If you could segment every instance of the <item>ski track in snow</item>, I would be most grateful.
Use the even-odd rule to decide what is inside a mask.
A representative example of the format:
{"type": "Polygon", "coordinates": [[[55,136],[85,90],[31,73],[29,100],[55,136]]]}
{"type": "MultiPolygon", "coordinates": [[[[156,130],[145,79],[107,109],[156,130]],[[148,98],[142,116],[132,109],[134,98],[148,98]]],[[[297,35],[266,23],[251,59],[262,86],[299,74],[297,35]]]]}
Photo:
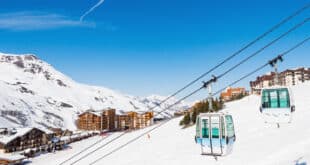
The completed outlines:
{"type": "MultiPolygon", "coordinates": [[[[291,124],[282,124],[280,129],[275,125],[265,124],[259,112],[259,97],[253,95],[231,103],[227,103],[225,110],[233,115],[237,139],[232,154],[224,157],[219,157],[217,162],[213,157],[203,156],[200,155],[200,146],[194,143],[195,126],[187,129],[182,129],[179,125],[180,118],[175,119],[151,133],[151,138],[144,137],[109,156],[97,163],[99,165],[105,164],[122,165],[182,165],[188,164],[203,165],[207,164],[224,165],[229,165],[233,164],[242,165],[305,165],[310,163],[310,93],[304,91],[310,91],[310,83],[306,83],[301,85],[293,87],[296,105],[296,110],[291,124]]],[[[95,142],[99,137],[93,137],[93,138],[73,144],[71,150],[57,152],[54,154],[47,154],[31,160],[35,165],[44,164],[58,164],[95,142]]],[[[86,165],[121,145],[145,131],[153,127],[130,133],[126,135],[97,152],[92,151],[95,147],[67,163],[68,164],[72,163],[83,155],[92,152],[92,155],[76,163],[78,165],[86,165]]],[[[114,137],[118,136],[120,133],[115,133],[105,140],[100,144],[104,144],[114,137]]]]}

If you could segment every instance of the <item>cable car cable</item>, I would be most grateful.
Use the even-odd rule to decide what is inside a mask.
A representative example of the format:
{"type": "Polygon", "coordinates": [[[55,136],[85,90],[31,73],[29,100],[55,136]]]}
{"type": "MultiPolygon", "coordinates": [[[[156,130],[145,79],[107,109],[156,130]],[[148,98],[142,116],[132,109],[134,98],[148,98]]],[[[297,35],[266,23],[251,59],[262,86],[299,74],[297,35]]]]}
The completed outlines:
{"type": "MultiPolygon", "coordinates": [[[[103,159],[108,156],[114,153],[128,145],[134,142],[144,136],[158,128],[162,127],[165,124],[172,120],[173,119],[170,119],[166,121],[146,132],[140,135],[126,143],[106,154],[101,157],[90,163],[90,165],[92,165],[103,159]]],[[[221,89],[212,95],[214,96],[225,90],[228,87],[234,85],[248,77],[261,70],[267,66],[269,65],[269,60],[267,63],[259,67],[253,71],[249,73],[237,80],[230,84],[224,88],[221,89]]],[[[308,41],[309,41],[310,37],[307,38],[293,47],[286,51],[280,55],[282,57],[286,55],[302,45],[308,41]]],[[[199,91],[204,88],[204,84],[201,88],[199,88],[195,91],[186,97],[185,98],[185,99],[191,96],[199,91]]],[[[207,82],[210,82],[214,80],[211,80],[207,82]]],[[[279,58],[279,55],[278,57],[275,58],[279,58]]]]}
{"type": "MultiPolygon", "coordinates": [[[[268,62],[255,70],[242,77],[236,81],[235,81],[224,88],[221,89],[215,93],[214,92],[214,96],[225,90],[227,87],[232,86],[236,84],[242,80],[257,72],[261,70],[265,67],[269,65],[270,65],[270,61],[269,60],[268,62]]],[[[283,57],[296,49],[304,44],[310,40],[310,37],[308,37],[291,48],[279,55],[272,60],[271,61],[275,60],[279,60],[284,58],[283,57]]]]}
{"type": "MultiPolygon", "coordinates": [[[[281,21],[265,32],[243,47],[239,50],[234,53],[212,68],[185,86],[168,97],[162,101],[158,104],[151,108],[148,109],[152,111],[157,107],[158,107],[170,99],[186,89],[195,83],[200,80],[204,77],[218,68],[230,60],[241,53],[248,48],[277,29],[287,22],[300,14],[306,10],[310,7],[310,3],[307,3],[307,4],[298,10],[281,21]]],[[[62,165],[71,160],[75,157],[91,148],[92,147],[88,147],[80,153],[69,158],[61,163],[59,164],[62,165]]],[[[112,139],[112,141],[118,139],[118,137],[114,138],[116,139],[112,139]]],[[[157,114],[161,114],[163,112],[161,112],[157,114]]],[[[95,145],[95,143],[91,145],[91,146],[95,145]]],[[[123,136],[123,134],[119,135],[122,136],[123,136]]],[[[126,133],[125,131],[124,135],[126,133]]],[[[100,142],[96,143],[97,144],[100,142]]]]}
{"type": "Polygon", "coordinates": [[[251,55],[244,59],[240,62],[225,72],[219,76],[218,75],[218,79],[224,76],[238,67],[244,63],[257,55],[281,39],[289,34],[302,26],[310,20],[310,17],[309,17],[305,19],[304,20],[293,27],[275,39],[270,42],[266,45],[261,48],[257,51],[251,55]]]}
{"type": "MultiPolygon", "coordinates": [[[[209,84],[215,82],[219,79],[226,75],[232,71],[237,68],[244,63],[260,53],[281,39],[295,30],[299,28],[310,20],[309,16],[308,18],[304,19],[305,20],[301,22],[296,25],[278,37],[270,42],[266,45],[261,48],[257,51],[246,58],[244,59],[240,62],[219,76],[218,77],[214,76],[213,77],[212,79],[207,82],[204,83],[203,87],[196,90],[197,92],[203,88],[204,88],[209,84]]],[[[99,149],[104,147],[116,140],[120,138],[126,134],[128,132],[125,132],[105,144],[97,148],[96,149],[95,151],[99,148],[99,149]]],[[[166,111],[172,107],[184,100],[182,100],[182,99],[178,101],[171,106],[169,106],[165,108],[161,111],[156,114],[155,116],[156,116],[166,111]]],[[[92,154],[93,153],[88,153],[87,155],[79,159],[72,164],[74,164],[84,158],[92,154]]]]}
{"type": "MultiPolygon", "coordinates": [[[[160,105],[167,101],[178,94],[194,84],[200,80],[204,77],[212,72],[238,55],[253,45],[257,42],[271,33],[280,27],[287,22],[292,19],[306,10],[310,7],[310,3],[307,3],[307,4],[298,10],[281,21],[259,36],[243,47],[229,56],[209,70],[201,75],[197,78],[192,81],[168,97],[164,100],[159,103],[159,105],[160,105]]],[[[155,106],[150,109],[151,110],[152,110],[156,108],[158,106],[155,106]]]]}
{"type": "MultiPolygon", "coordinates": [[[[105,137],[100,139],[94,143],[83,150],[72,156],[73,157],[75,157],[83,153],[83,151],[84,153],[86,149],[87,150],[98,144],[102,141],[108,138],[110,135],[109,135],[105,137]]],[[[60,164],[63,164],[69,161],[70,160],[72,159],[69,159],[65,161],[60,164]]]]}
{"type": "MultiPolygon", "coordinates": [[[[244,63],[260,53],[284,37],[302,26],[310,20],[309,16],[308,18],[304,19],[304,20],[293,27],[278,37],[270,42],[268,44],[261,48],[257,51],[246,58],[244,59],[240,62],[219,76],[217,77],[213,76],[213,78],[207,82],[206,83],[205,82],[203,87],[204,87],[208,86],[206,84],[214,82],[226,75],[232,71],[237,68],[244,63]]],[[[111,140],[105,144],[97,148],[101,148],[106,146],[116,140],[125,135],[128,132],[125,132],[123,133],[117,137],[111,140]]],[[[154,115],[156,116],[166,111],[170,108],[176,105],[176,104],[172,104],[174,105],[165,108],[161,111],[156,113],[158,114],[154,115]]],[[[88,156],[92,154],[93,153],[89,153],[85,156],[88,156]]],[[[177,104],[179,103],[183,100],[180,101],[180,100],[176,102],[177,104]]],[[[82,157],[83,160],[86,157],[82,157]]],[[[76,160],[73,164],[77,162],[76,160]]],[[[197,89],[200,90],[201,90],[201,88],[197,89]]],[[[71,157],[70,160],[72,159],[71,157]]],[[[79,159],[78,161],[80,161],[79,159]]]]}
{"type": "MultiPolygon", "coordinates": [[[[116,140],[125,135],[128,132],[125,132],[123,133],[110,141],[96,148],[96,149],[89,153],[83,156],[79,159],[75,161],[72,163],[70,164],[72,165],[84,159],[90,155],[106,146],[116,140]]],[[[164,112],[165,111],[166,111],[172,107],[178,104],[184,100],[195,94],[204,88],[202,87],[199,88],[191,93],[180,99],[178,101],[171,105],[165,108],[164,110],[160,111],[161,112],[156,115],[158,115],[164,112]]],[[[171,118],[167,120],[166,121],[161,123],[157,126],[150,130],[154,131],[155,129],[160,127],[164,124],[162,123],[165,123],[171,120],[173,118],[171,118]]],[[[152,131],[148,131],[141,136],[138,137],[141,137],[145,135],[150,132],[152,131]]]]}

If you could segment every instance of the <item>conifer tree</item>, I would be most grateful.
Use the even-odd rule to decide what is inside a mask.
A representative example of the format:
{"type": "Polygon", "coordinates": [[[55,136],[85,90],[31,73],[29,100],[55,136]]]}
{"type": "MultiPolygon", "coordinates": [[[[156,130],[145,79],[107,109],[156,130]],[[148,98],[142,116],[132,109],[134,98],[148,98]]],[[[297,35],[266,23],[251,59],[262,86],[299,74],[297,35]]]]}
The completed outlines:
{"type": "Polygon", "coordinates": [[[191,118],[192,123],[196,124],[194,123],[196,123],[196,118],[198,114],[198,109],[196,108],[194,108],[193,111],[191,118]]]}
{"type": "Polygon", "coordinates": [[[190,113],[186,113],[185,117],[184,115],[183,123],[185,126],[190,124],[191,122],[190,113]]]}

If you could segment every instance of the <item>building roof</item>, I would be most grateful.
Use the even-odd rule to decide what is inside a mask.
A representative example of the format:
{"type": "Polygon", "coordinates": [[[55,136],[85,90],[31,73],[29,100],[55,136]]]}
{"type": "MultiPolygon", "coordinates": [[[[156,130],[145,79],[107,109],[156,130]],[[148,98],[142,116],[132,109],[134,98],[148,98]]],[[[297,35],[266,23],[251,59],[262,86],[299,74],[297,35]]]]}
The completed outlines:
{"type": "Polygon", "coordinates": [[[11,135],[12,134],[8,135],[1,135],[0,138],[0,143],[6,144],[17,138],[22,136],[31,131],[34,128],[14,128],[14,131],[16,131],[16,133],[11,135]]]}
{"type": "Polygon", "coordinates": [[[85,114],[85,113],[89,113],[93,114],[97,116],[101,116],[103,112],[111,110],[116,110],[112,108],[104,108],[106,109],[98,110],[89,109],[84,112],[80,114],[79,115],[79,116],[85,114]]]}
{"type": "Polygon", "coordinates": [[[34,129],[37,129],[45,133],[47,133],[43,130],[38,128],[30,127],[26,127],[22,128],[15,128],[10,130],[16,132],[13,134],[4,135],[0,135],[0,143],[5,144],[7,144],[12,141],[19,137],[21,137],[28,133],[29,132],[34,129]]]}
{"type": "Polygon", "coordinates": [[[83,115],[87,113],[89,113],[100,117],[101,116],[103,111],[102,111],[88,110],[80,114],[79,115],[79,116],[83,115]]]}

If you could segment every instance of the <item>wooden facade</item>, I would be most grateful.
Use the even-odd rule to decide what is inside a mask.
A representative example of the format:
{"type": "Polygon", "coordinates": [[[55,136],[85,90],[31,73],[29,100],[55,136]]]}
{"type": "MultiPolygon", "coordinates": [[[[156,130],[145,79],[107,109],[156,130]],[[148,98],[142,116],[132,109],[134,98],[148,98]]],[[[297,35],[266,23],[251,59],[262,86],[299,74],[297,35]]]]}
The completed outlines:
{"type": "Polygon", "coordinates": [[[141,115],[141,125],[140,127],[142,128],[147,127],[153,124],[154,113],[152,112],[146,112],[142,114],[141,115]]]}
{"type": "Polygon", "coordinates": [[[118,125],[119,125],[118,129],[120,130],[124,130],[131,129],[129,130],[138,129],[144,128],[153,124],[153,112],[149,112],[141,113],[134,112],[130,111],[132,112],[128,112],[122,115],[119,115],[118,118],[118,125]]]}
{"type": "Polygon", "coordinates": [[[92,130],[102,130],[101,122],[102,124],[101,118],[101,114],[99,113],[94,112],[90,111],[86,111],[88,112],[85,112],[80,115],[79,116],[77,123],[77,125],[78,129],[83,130],[91,131],[92,130]]]}
{"type": "Polygon", "coordinates": [[[122,130],[126,130],[130,129],[130,130],[143,128],[152,125],[153,121],[152,122],[153,116],[153,112],[149,112],[139,113],[131,111],[132,112],[126,112],[122,114],[116,114],[116,113],[115,109],[107,109],[109,110],[95,111],[87,111],[80,115],[79,114],[79,118],[77,122],[78,129],[83,130],[89,130],[87,131],[96,130],[102,131],[104,130],[109,131],[122,130]]]}
{"type": "Polygon", "coordinates": [[[131,120],[129,116],[125,114],[121,115],[117,115],[116,119],[117,127],[116,129],[119,130],[125,130],[132,129],[131,122],[131,120]]]}
{"type": "Polygon", "coordinates": [[[100,131],[104,130],[111,131],[115,130],[116,128],[115,126],[116,114],[114,109],[106,109],[108,110],[96,111],[89,110],[81,114],[78,119],[77,124],[78,129],[83,130],[91,131],[95,130],[100,131]]]}
{"type": "Polygon", "coordinates": [[[116,125],[115,127],[116,121],[115,123],[116,118],[116,114],[115,109],[107,109],[109,110],[104,110],[103,113],[102,117],[103,119],[103,130],[105,130],[112,131],[116,129],[116,125]]]}

